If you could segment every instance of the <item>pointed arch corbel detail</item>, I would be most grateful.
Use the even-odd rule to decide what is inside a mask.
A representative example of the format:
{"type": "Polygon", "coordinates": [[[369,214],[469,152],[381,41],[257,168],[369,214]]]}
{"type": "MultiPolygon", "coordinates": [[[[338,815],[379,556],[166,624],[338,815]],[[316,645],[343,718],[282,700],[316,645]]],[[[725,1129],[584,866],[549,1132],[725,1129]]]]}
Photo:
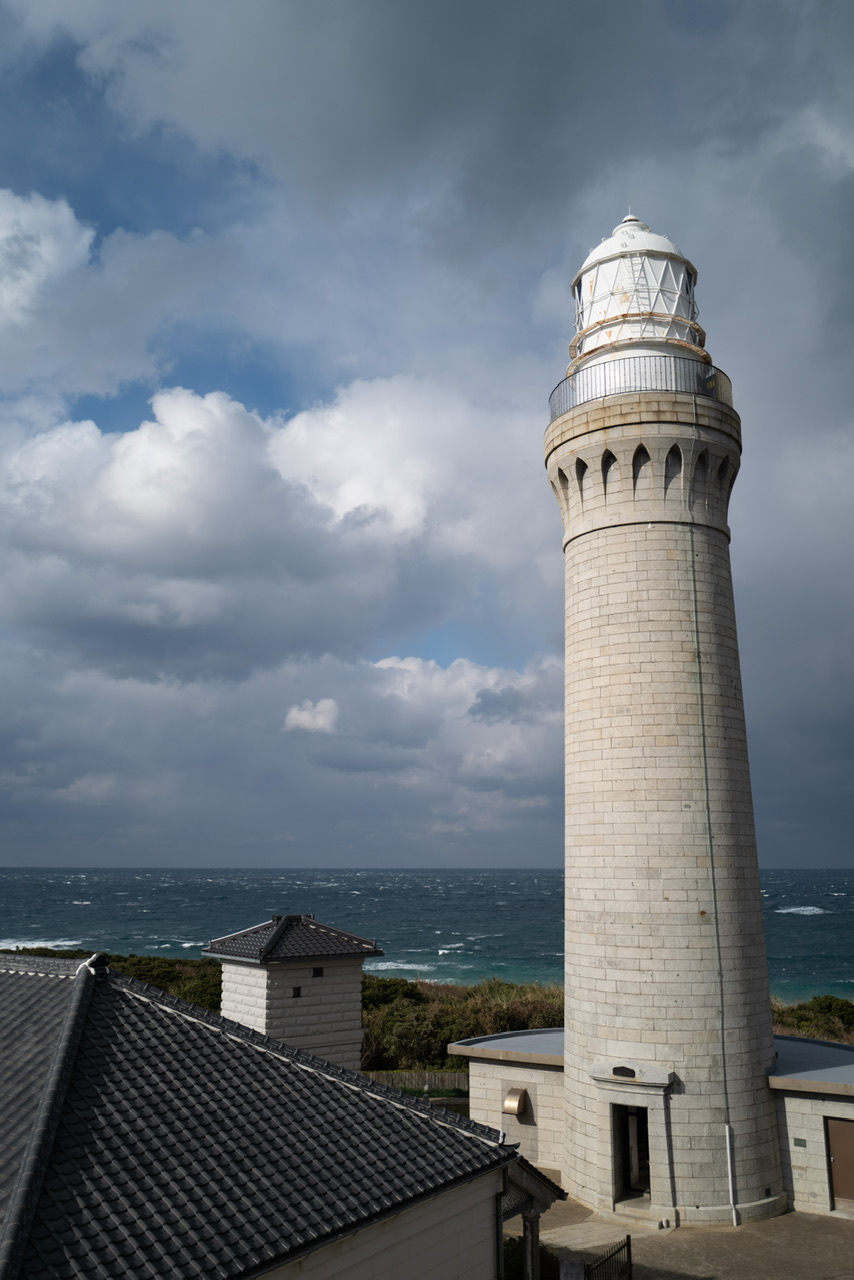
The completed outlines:
{"type": "Polygon", "coordinates": [[[674,485],[676,486],[674,493],[680,491],[683,473],[683,457],[681,449],[677,444],[673,444],[666,455],[664,466],[664,495],[666,499],[674,485]]]}
{"type": "Polygon", "coordinates": [[[620,482],[620,470],[617,457],[610,449],[606,449],[601,458],[601,472],[604,497],[606,501],[618,491],[620,482]]]}
{"type": "Polygon", "coordinates": [[[652,460],[649,452],[645,445],[641,444],[635,450],[632,460],[632,476],[633,492],[635,500],[641,500],[652,497],[652,460]]]}

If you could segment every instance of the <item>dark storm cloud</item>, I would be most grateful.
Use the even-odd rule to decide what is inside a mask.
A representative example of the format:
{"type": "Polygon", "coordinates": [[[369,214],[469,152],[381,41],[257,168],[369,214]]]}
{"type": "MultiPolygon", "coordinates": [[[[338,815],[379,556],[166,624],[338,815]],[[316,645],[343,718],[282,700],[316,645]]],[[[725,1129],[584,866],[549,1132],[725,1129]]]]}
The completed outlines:
{"type": "Polygon", "coordinates": [[[198,0],[125,5],[8,0],[3,53],[14,95],[0,93],[10,194],[0,208],[0,374],[4,389],[4,610],[13,638],[4,660],[14,690],[2,776],[13,835],[48,859],[230,861],[239,848],[256,861],[499,861],[560,859],[560,690],[560,642],[560,531],[539,459],[545,395],[562,374],[572,322],[567,277],[627,208],[673,236],[700,268],[699,300],[713,358],[733,376],[746,453],[733,504],[734,560],[762,851],[767,861],[828,863],[849,857],[852,662],[850,311],[854,9],[834,2],[534,4],[494,0],[335,0],[217,7],[198,0]],[[10,293],[15,234],[38,248],[10,293]],[[139,425],[140,392],[186,385],[156,398],[151,425],[139,425]],[[67,424],[67,402],[82,395],[97,424],[67,424]],[[112,435],[101,431],[96,396],[109,394],[112,435]]]}

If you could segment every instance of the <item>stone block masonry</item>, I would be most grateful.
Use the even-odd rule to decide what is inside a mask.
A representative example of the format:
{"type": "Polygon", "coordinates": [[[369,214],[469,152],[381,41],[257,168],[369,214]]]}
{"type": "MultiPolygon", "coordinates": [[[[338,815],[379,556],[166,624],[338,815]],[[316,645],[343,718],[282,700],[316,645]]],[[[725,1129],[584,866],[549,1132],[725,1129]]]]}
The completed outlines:
{"type": "Polygon", "coordinates": [[[599,1210],[612,1210],[622,1194],[620,1115],[641,1111],[649,1127],[650,1213],[684,1222],[729,1221],[735,1200],[740,1221],[781,1211],[784,1201],[773,1107],[764,1072],[774,1058],[728,543],[727,507],[741,452],[738,415],[728,406],[687,393],[656,391],[587,403],[555,420],[547,434],[547,469],[564,518],[566,571],[566,1149],[563,1160],[569,1192],[599,1210]]]}
{"type": "Polygon", "coordinates": [[[533,1066],[528,1063],[518,1066],[509,1062],[476,1060],[472,1064],[470,1076],[469,1112],[470,1118],[505,1133],[507,1143],[518,1144],[522,1156],[541,1168],[556,1170],[562,1167],[564,1160],[564,1083],[562,1067],[533,1066]],[[503,1113],[504,1099],[511,1088],[525,1088],[529,1103],[521,1116],[503,1113]]]}
{"type": "Polygon", "coordinates": [[[356,956],[266,963],[261,965],[223,961],[222,1015],[352,1070],[359,1071],[363,1033],[361,1022],[361,989],[362,957],[356,956]]]}
{"type": "Polygon", "coordinates": [[[814,1214],[825,1214],[840,1210],[847,1216],[854,1216],[854,1204],[835,1205],[833,1193],[831,1159],[826,1130],[827,1120],[838,1119],[854,1127],[854,1097],[821,1095],[818,1084],[816,1093],[777,1093],[776,1098],[779,1121],[784,1177],[790,1208],[814,1214]]]}

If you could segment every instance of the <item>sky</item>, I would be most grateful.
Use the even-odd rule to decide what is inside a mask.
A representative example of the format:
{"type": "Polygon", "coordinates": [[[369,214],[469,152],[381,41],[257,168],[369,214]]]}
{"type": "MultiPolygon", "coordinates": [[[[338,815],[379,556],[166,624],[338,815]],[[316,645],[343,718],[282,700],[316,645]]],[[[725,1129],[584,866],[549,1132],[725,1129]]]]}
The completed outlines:
{"type": "Polygon", "coordinates": [[[629,210],[678,243],[699,269],[697,297],[712,359],[732,377],[746,451],[731,510],[733,564],[761,864],[771,867],[852,866],[854,673],[852,305],[854,197],[854,7],[842,0],[280,0],[148,0],[140,6],[101,0],[0,0],[0,660],[4,692],[0,742],[0,858],[5,865],[261,867],[558,867],[562,860],[562,570],[560,517],[542,468],[548,393],[564,375],[574,322],[568,283],[583,258],[629,210]]]}

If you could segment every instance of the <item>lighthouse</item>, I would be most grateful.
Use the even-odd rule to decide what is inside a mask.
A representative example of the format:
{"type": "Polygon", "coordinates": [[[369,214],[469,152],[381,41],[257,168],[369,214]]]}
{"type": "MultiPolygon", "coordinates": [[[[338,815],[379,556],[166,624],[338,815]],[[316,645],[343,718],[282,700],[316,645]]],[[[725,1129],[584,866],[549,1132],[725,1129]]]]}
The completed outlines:
{"type": "Polygon", "coordinates": [[[577,327],[566,376],[553,391],[545,448],[548,475],[563,516],[566,583],[566,974],[564,1186],[592,1209],[677,1223],[738,1223],[779,1213],[785,1208],[775,1115],[767,1078],[774,1051],[729,553],[728,503],[740,461],[740,418],[733,407],[730,382],[708,357],[695,303],[696,269],[672,241],[629,214],[587,258],[572,282],[577,327]]]}

